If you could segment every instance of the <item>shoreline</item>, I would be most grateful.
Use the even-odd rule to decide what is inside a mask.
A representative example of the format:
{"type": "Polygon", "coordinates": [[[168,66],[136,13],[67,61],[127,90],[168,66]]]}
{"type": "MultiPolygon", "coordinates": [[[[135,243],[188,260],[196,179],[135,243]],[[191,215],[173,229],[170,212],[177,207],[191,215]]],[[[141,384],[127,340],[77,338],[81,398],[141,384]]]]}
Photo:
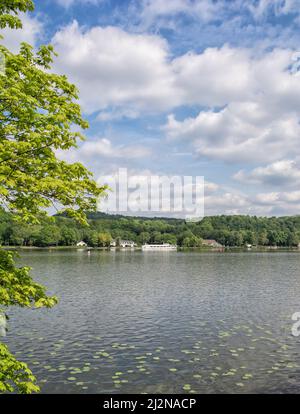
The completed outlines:
{"type": "MultiPolygon", "coordinates": [[[[173,251],[182,252],[192,251],[205,252],[220,252],[232,251],[251,252],[285,251],[289,251],[300,252],[300,248],[298,247],[267,246],[258,246],[250,248],[246,247],[228,246],[220,247],[222,248],[207,247],[179,247],[173,251]]],[[[44,247],[34,246],[0,246],[3,250],[10,250],[14,251],[19,250],[27,251],[34,250],[39,250],[46,251],[53,250],[57,251],[62,250],[91,251],[142,251],[141,245],[133,248],[112,247],[95,247],[59,246],[48,246],[44,247]]]]}

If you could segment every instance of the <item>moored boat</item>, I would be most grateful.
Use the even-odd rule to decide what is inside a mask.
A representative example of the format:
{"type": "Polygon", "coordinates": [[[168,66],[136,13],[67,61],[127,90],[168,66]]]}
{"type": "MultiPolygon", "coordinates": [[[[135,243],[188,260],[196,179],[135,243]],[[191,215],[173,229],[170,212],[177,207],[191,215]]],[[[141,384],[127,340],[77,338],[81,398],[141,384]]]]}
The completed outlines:
{"type": "Polygon", "coordinates": [[[168,250],[177,250],[177,245],[173,245],[168,243],[165,243],[161,244],[146,244],[142,245],[142,250],[145,251],[152,250],[150,251],[168,250]]]}

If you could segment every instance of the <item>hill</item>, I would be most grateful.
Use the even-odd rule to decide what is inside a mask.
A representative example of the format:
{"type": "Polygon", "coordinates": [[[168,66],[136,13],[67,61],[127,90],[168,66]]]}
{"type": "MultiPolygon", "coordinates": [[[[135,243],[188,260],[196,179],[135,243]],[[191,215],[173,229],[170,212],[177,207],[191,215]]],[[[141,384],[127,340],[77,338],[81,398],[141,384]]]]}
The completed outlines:
{"type": "Polygon", "coordinates": [[[268,246],[266,245],[288,247],[297,246],[300,242],[300,216],[274,217],[262,217],[238,215],[229,216],[223,215],[206,217],[198,222],[187,222],[183,219],[152,217],[135,217],[119,215],[110,215],[102,212],[88,213],[90,227],[84,227],[63,215],[59,215],[43,219],[40,225],[31,225],[15,222],[11,214],[0,210],[0,240],[2,245],[49,246],[59,245],[64,246],[74,245],[81,239],[91,246],[109,246],[111,239],[125,239],[132,240],[139,244],[148,243],[175,243],[180,246],[191,247],[201,246],[203,239],[213,239],[225,246],[242,246],[246,244],[268,246]]]}

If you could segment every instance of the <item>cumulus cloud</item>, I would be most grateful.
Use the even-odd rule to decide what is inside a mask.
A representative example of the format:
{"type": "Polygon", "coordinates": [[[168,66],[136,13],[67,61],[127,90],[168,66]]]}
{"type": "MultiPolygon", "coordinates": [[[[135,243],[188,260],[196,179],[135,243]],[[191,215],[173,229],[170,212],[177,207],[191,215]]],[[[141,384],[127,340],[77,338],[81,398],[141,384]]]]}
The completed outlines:
{"type": "Polygon", "coordinates": [[[258,167],[249,172],[244,171],[246,170],[241,170],[234,175],[234,178],[239,181],[244,183],[257,184],[277,186],[294,186],[300,184],[300,168],[296,161],[292,160],[281,160],[268,165],[264,167],[258,167]]]}
{"type": "Polygon", "coordinates": [[[178,100],[174,86],[173,74],[167,62],[168,58],[168,47],[167,42],[158,36],[130,34],[121,29],[114,27],[95,27],[85,31],[77,22],[73,23],[55,34],[53,42],[60,57],[56,62],[56,69],[63,73],[67,73],[80,89],[81,100],[85,110],[91,112],[107,108],[111,105],[116,106],[125,105],[129,108],[152,109],[162,109],[170,106],[170,99],[176,104],[178,100]]]}
{"type": "Polygon", "coordinates": [[[254,50],[224,46],[220,48],[209,48],[200,53],[187,53],[178,57],[172,57],[166,41],[160,37],[155,35],[128,33],[120,28],[112,27],[84,29],[74,22],[57,32],[53,40],[60,57],[55,64],[57,70],[68,75],[79,86],[81,102],[87,112],[99,111],[98,120],[111,120],[126,117],[136,119],[140,113],[165,111],[184,105],[197,105],[205,108],[194,118],[189,117],[180,121],[170,114],[165,130],[169,138],[184,141],[200,156],[232,162],[273,162],[283,157],[288,158],[299,151],[298,139],[299,135],[300,79],[299,72],[290,70],[294,54],[292,50],[275,49],[271,52],[256,55],[254,50]]]}
{"type": "Polygon", "coordinates": [[[193,92],[189,93],[189,85],[185,83],[183,88],[187,94],[186,99],[196,104],[198,98],[198,104],[209,105],[209,109],[200,111],[196,117],[189,117],[179,122],[173,115],[169,116],[165,129],[170,139],[184,140],[192,145],[196,152],[201,156],[233,162],[266,162],[275,161],[285,156],[291,156],[299,151],[298,139],[300,131],[299,121],[300,89],[300,78],[298,73],[292,73],[288,68],[292,61],[292,51],[286,50],[276,50],[256,58],[248,51],[224,47],[220,49],[213,49],[200,55],[192,56],[196,63],[191,65],[187,62],[182,68],[178,75],[180,85],[182,78],[195,79],[193,92]],[[219,69],[217,61],[223,63],[219,69]],[[217,75],[219,70],[225,73],[217,75]]]}
{"type": "Polygon", "coordinates": [[[230,101],[239,99],[242,93],[244,98],[254,92],[253,88],[249,89],[251,81],[251,68],[252,60],[249,51],[245,50],[232,48],[225,46],[221,48],[208,48],[202,53],[187,53],[177,58],[172,61],[172,69],[176,77],[176,84],[183,103],[218,106],[219,105],[224,105],[230,101]]]}
{"type": "Polygon", "coordinates": [[[205,196],[205,215],[211,215],[220,214],[220,210],[225,214],[251,214],[251,210],[253,213],[253,206],[251,206],[251,202],[248,197],[242,194],[234,193],[224,191],[218,194],[208,195],[205,196]]]}
{"type": "Polygon", "coordinates": [[[104,138],[97,139],[86,141],[79,148],[75,150],[63,151],[59,151],[58,156],[63,159],[74,162],[77,161],[82,161],[105,158],[110,159],[139,159],[150,155],[151,151],[150,149],[141,145],[113,145],[110,139],[104,138]]]}
{"type": "Polygon", "coordinates": [[[253,199],[253,203],[261,206],[266,209],[269,209],[270,214],[277,215],[291,215],[289,214],[297,215],[299,214],[300,204],[300,191],[280,191],[278,192],[264,193],[260,193],[256,195],[253,199]]]}
{"type": "MultiPolygon", "coordinates": [[[[206,216],[220,214],[239,214],[260,215],[267,216],[287,214],[297,214],[300,204],[300,191],[260,193],[256,195],[246,194],[233,189],[229,189],[209,181],[205,181],[204,200],[204,213],[206,216]]],[[[147,215],[148,205],[149,195],[150,176],[167,177],[172,180],[174,176],[165,174],[162,172],[155,172],[148,170],[127,169],[129,188],[129,194],[137,188],[139,196],[137,200],[131,200],[131,206],[141,206],[145,209],[140,211],[134,210],[141,215],[147,215]]],[[[102,204],[101,208],[109,212],[111,207],[117,205],[120,201],[124,203],[124,195],[115,192],[108,194],[108,199],[102,204]]],[[[158,215],[162,215],[178,217],[185,217],[186,211],[178,212],[169,210],[167,211],[159,211],[158,215]]],[[[107,182],[112,188],[112,177],[119,174],[118,173],[110,175],[100,175],[100,183],[107,182]]],[[[158,194],[154,190],[152,201],[153,205],[159,205],[157,198],[158,194]]],[[[180,196],[178,193],[174,200],[176,205],[180,205],[180,196]]],[[[192,186],[185,186],[186,195],[192,192],[192,186]]],[[[164,198],[165,205],[168,206],[168,200],[164,198]]]]}
{"type": "Polygon", "coordinates": [[[222,190],[219,192],[205,197],[205,215],[228,214],[244,214],[264,216],[289,215],[294,215],[299,214],[300,204],[300,191],[287,191],[263,193],[259,193],[255,195],[244,194],[236,191],[229,192],[222,190]]]}
{"type": "MultiPolygon", "coordinates": [[[[261,185],[290,186],[299,184],[299,166],[294,160],[299,154],[299,136],[300,80],[299,71],[292,69],[294,50],[276,49],[267,52],[250,48],[236,48],[225,45],[219,48],[208,48],[199,53],[191,52],[176,56],[172,55],[167,41],[158,35],[131,33],[116,27],[102,27],[84,28],[75,21],[55,34],[53,41],[60,56],[54,64],[57,70],[68,75],[79,87],[82,105],[87,113],[98,112],[97,118],[100,122],[124,118],[138,119],[141,114],[169,112],[167,122],[163,129],[171,145],[179,142],[184,154],[190,152],[202,157],[234,163],[252,163],[252,170],[242,169],[233,177],[243,183],[251,183],[261,185]],[[182,106],[198,108],[198,115],[178,118],[170,112],[182,106]]],[[[294,211],[298,202],[296,193],[260,193],[257,197],[221,190],[218,186],[206,184],[207,196],[206,202],[208,211],[215,212],[259,214],[271,214],[294,211]]],[[[113,145],[111,141],[103,138],[83,144],[79,151],[81,157],[86,159],[98,157],[109,159],[127,158],[136,159],[149,156],[149,149],[144,147],[113,145]]],[[[172,6],[174,15],[185,8],[190,2],[177,0],[172,6]]],[[[167,6],[157,1],[156,5],[161,15],[168,13],[167,6]]],[[[153,6],[154,2],[148,2],[148,7],[153,6]]]]}
{"type": "Polygon", "coordinates": [[[300,129],[297,115],[284,115],[280,118],[271,120],[260,125],[255,122],[255,114],[253,114],[253,121],[251,122],[246,118],[245,114],[238,115],[235,111],[236,104],[231,104],[223,110],[219,112],[207,111],[203,111],[195,118],[188,118],[181,122],[176,120],[173,116],[169,116],[167,124],[165,128],[169,138],[184,140],[191,143],[198,155],[213,159],[217,159],[232,162],[263,162],[275,160],[285,155],[291,155],[297,148],[300,129]]]}
{"type": "Polygon", "coordinates": [[[140,145],[124,145],[114,146],[111,141],[105,138],[103,138],[96,141],[88,141],[83,144],[80,149],[80,155],[86,158],[101,156],[105,157],[114,158],[127,158],[131,159],[136,158],[141,158],[150,155],[150,149],[147,148],[140,145]]]}
{"type": "Polygon", "coordinates": [[[233,100],[238,100],[242,94],[244,99],[251,96],[255,93],[253,81],[252,59],[249,51],[227,47],[206,49],[202,54],[188,53],[176,58],[172,58],[167,42],[159,36],[134,34],[115,27],[95,27],[91,29],[81,28],[75,20],[71,25],[65,27],[54,35],[53,42],[60,57],[56,60],[56,67],[60,72],[67,73],[79,87],[81,92],[81,99],[87,111],[103,110],[110,106],[119,107],[126,104],[126,111],[133,111],[137,109],[152,111],[166,110],[181,105],[191,104],[212,105],[224,105],[233,100]]]}

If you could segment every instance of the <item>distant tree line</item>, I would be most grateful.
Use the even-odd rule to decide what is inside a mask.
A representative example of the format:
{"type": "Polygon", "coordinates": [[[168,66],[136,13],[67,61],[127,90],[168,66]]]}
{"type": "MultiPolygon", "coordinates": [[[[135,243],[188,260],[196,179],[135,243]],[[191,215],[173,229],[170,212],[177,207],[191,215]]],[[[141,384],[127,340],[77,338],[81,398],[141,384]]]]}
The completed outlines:
{"type": "Polygon", "coordinates": [[[133,241],[138,244],[151,243],[166,243],[177,244],[183,247],[200,247],[205,239],[213,239],[225,246],[233,246],[240,247],[247,244],[265,246],[293,247],[300,243],[300,216],[284,217],[261,217],[236,215],[232,216],[216,216],[206,217],[200,222],[187,222],[182,219],[177,219],[129,217],[99,213],[88,214],[90,227],[83,226],[64,216],[57,216],[44,218],[39,225],[21,223],[14,220],[12,215],[0,209],[0,241],[1,245],[20,246],[36,246],[40,247],[55,246],[71,246],[82,240],[92,247],[104,247],[109,246],[112,240],[124,239],[133,241]]]}

